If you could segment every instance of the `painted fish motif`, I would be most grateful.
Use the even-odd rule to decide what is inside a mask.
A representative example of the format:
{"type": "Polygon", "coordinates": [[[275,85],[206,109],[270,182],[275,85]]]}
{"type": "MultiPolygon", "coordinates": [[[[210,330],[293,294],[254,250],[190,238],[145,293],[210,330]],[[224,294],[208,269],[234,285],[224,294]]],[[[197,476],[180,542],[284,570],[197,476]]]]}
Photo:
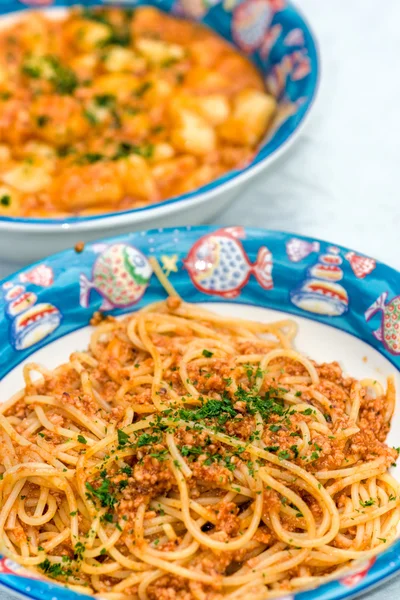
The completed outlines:
{"type": "Polygon", "coordinates": [[[54,306],[48,303],[39,303],[30,308],[17,316],[12,323],[10,328],[11,334],[11,342],[17,351],[24,350],[36,344],[52,333],[60,325],[62,317],[58,309],[54,306]]]}
{"type": "Polygon", "coordinates": [[[284,55],[280,62],[274,65],[270,70],[266,80],[268,90],[278,99],[283,93],[286,86],[286,82],[288,77],[293,81],[297,81],[303,79],[309,74],[311,69],[309,57],[305,54],[305,50],[298,50],[288,54],[284,55]]]}
{"type": "Polygon", "coordinates": [[[318,241],[310,242],[297,238],[291,238],[286,244],[286,251],[289,258],[291,262],[298,262],[309,255],[314,252],[319,252],[320,248],[320,245],[318,241]]]}
{"type": "Polygon", "coordinates": [[[238,296],[241,290],[247,283],[251,274],[255,276],[258,282],[263,288],[268,290],[273,288],[272,271],[272,254],[265,246],[259,249],[256,262],[251,264],[239,238],[245,238],[243,227],[231,227],[218,230],[201,238],[193,245],[187,257],[183,262],[193,283],[201,292],[212,295],[216,295],[227,298],[234,298],[238,296]]]}
{"type": "Polygon", "coordinates": [[[179,0],[179,7],[181,13],[187,17],[191,17],[197,19],[202,18],[207,12],[212,4],[204,0],[179,0]]]}
{"type": "Polygon", "coordinates": [[[43,287],[49,287],[53,284],[54,278],[54,274],[52,269],[45,264],[41,264],[34,268],[30,271],[26,272],[20,274],[19,280],[24,283],[31,283],[43,287]]]}
{"type": "Polygon", "coordinates": [[[359,565],[359,570],[344,577],[339,580],[341,584],[347,587],[352,587],[356,585],[362,581],[365,577],[376,561],[376,557],[373,557],[362,563],[359,565]]]}
{"type": "Polygon", "coordinates": [[[352,269],[356,277],[362,279],[371,273],[376,267],[376,263],[375,259],[359,255],[352,251],[346,254],[345,257],[349,262],[352,269]]]}
{"type": "Polygon", "coordinates": [[[278,24],[274,24],[276,25],[271,26],[266,33],[260,46],[260,54],[263,59],[266,59],[282,32],[282,25],[278,24]]]}
{"type": "Polygon", "coordinates": [[[387,303],[388,292],[383,292],[378,298],[367,310],[365,313],[365,318],[367,322],[378,312],[382,312],[381,323],[380,327],[373,332],[374,337],[383,343],[383,344],[390,353],[396,355],[400,354],[400,296],[397,296],[387,303]]]}
{"type": "Polygon", "coordinates": [[[34,572],[29,570],[10,559],[5,557],[0,559],[0,573],[15,575],[23,577],[29,577],[29,579],[42,579],[42,577],[34,572]]]}
{"type": "Polygon", "coordinates": [[[337,266],[342,264],[342,258],[337,254],[324,254],[319,257],[320,262],[325,264],[328,265],[335,265],[337,266]]]}
{"type": "Polygon", "coordinates": [[[330,264],[320,264],[318,263],[309,269],[309,274],[313,277],[331,281],[338,281],[342,279],[343,275],[343,271],[339,266],[330,264]]]}
{"type": "Polygon", "coordinates": [[[127,307],[136,303],[142,298],[149,283],[152,273],[152,268],[147,258],[135,247],[120,243],[109,246],[100,244],[93,247],[100,254],[93,266],[91,281],[82,273],[80,277],[80,303],[82,307],[88,307],[91,289],[96,290],[103,298],[100,310],[110,310],[117,307],[127,307]]]}
{"type": "Polygon", "coordinates": [[[306,280],[301,286],[290,293],[291,300],[297,307],[308,312],[329,316],[339,316],[345,313],[348,309],[349,299],[346,291],[342,285],[334,282],[311,278],[306,280]]]}
{"type": "Polygon", "coordinates": [[[271,21],[273,14],[269,0],[246,0],[234,10],[232,21],[232,33],[234,41],[246,52],[251,52],[258,48],[261,44],[268,27],[271,21]]]}
{"type": "Polygon", "coordinates": [[[20,285],[16,285],[9,288],[8,288],[5,295],[5,299],[8,303],[12,301],[25,292],[25,287],[24,287],[20,285]]]}
{"type": "Polygon", "coordinates": [[[294,28],[288,32],[284,39],[284,44],[289,47],[296,46],[304,46],[305,42],[304,37],[302,30],[298,28],[294,28]]]}
{"type": "Polygon", "coordinates": [[[29,308],[34,305],[37,299],[36,293],[29,292],[25,292],[20,295],[14,300],[10,302],[6,308],[6,313],[8,317],[12,318],[16,316],[29,308]]]}
{"type": "Polygon", "coordinates": [[[291,77],[292,81],[298,81],[305,78],[311,71],[311,65],[310,60],[308,56],[302,52],[296,53],[295,63],[292,70],[291,77]]]}
{"type": "Polygon", "coordinates": [[[47,6],[51,6],[49,5],[53,4],[54,0],[20,0],[20,2],[26,5],[31,6],[42,6],[40,7],[47,6]]]}

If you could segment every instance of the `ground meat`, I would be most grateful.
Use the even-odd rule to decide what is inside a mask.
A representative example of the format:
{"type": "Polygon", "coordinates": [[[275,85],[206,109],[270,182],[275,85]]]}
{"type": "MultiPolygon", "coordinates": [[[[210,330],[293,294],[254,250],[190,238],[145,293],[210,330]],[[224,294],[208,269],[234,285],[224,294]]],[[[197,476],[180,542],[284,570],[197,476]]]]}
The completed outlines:
{"type": "Polygon", "coordinates": [[[72,394],[67,392],[63,392],[61,400],[64,406],[73,406],[85,414],[93,416],[99,408],[98,402],[94,400],[93,396],[78,391],[75,394],[72,394]]]}
{"type": "Polygon", "coordinates": [[[380,442],[384,442],[389,431],[390,423],[385,420],[386,410],[386,399],[383,395],[375,399],[365,398],[367,397],[362,398],[360,408],[358,425],[363,433],[372,432],[380,442]]]}
{"type": "Polygon", "coordinates": [[[235,376],[236,369],[235,364],[232,360],[212,359],[209,366],[205,367],[201,367],[194,363],[189,363],[188,370],[189,379],[200,393],[206,393],[210,391],[221,393],[225,392],[228,386],[229,379],[235,376]]]}
{"type": "Polygon", "coordinates": [[[163,461],[151,456],[146,455],[143,460],[134,466],[132,477],[132,483],[130,477],[128,482],[133,484],[125,490],[131,490],[135,493],[150,493],[152,498],[171,489],[174,477],[166,461],[163,461]]]}
{"type": "Polygon", "coordinates": [[[240,529],[240,518],[238,517],[239,509],[238,505],[233,502],[222,502],[212,508],[216,513],[216,530],[220,530],[225,532],[232,537],[236,536],[240,529]]]}
{"type": "Polygon", "coordinates": [[[237,437],[243,440],[247,440],[250,436],[253,431],[254,431],[255,425],[254,417],[250,416],[243,417],[239,414],[237,417],[232,420],[230,420],[225,424],[226,432],[229,435],[237,437]]]}
{"type": "Polygon", "coordinates": [[[207,484],[211,487],[219,487],[228,484],[232,479],[232,473],[226,468],[217,464],[213,463],[210,465],[205,465],[199,462],[191,463],[192,474],[193,472],[193,478],[203,484],[207,484]]]}

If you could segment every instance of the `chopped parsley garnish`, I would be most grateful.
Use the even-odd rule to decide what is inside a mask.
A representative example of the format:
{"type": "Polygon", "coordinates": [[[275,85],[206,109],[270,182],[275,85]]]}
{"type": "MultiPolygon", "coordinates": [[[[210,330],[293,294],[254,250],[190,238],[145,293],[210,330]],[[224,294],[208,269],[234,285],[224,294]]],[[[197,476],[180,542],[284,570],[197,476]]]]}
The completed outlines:
{"type": "Polygon", "coordinates": [[[85,117],[90,124],[91,125],[97,125],[99,121],[98,120],[98,119],[94,113],[86,109],[83,112],[84,117],[85,117]]]}
{"type": "Polygon", "coordinates": [[[215,418],[220,425],[224,424],[232,417],[236,417],[238,413],[235,411],[229,398],[224,397],[220,400],[215,399],[211,399],[204,403],[201,408],[192,410],[186,409],[181,409],[179,412],[179,416],[184,420],[190,420],[199,421],[199,420],[215,418]]]}
{"type": "Polygon", "coordinates": [[[77,441],[82,444],[87,444],[87,441],[85,437],[79,434],[77,437],[77,441]]]}
{"type": "Polygon", "coordinates": [[[105,94],[101,95],[96,95],[94,99],[95,102],[97,106],[106,108],[110,108],[114,106],[115,105],[116,99],[115,95],[109,94],[105,94]]]}
{"type": "Polygon", "coordinates": [[[11,198],[10,195],[6,194],[5,194],[0,197],[0,203],[1,205],[6,207],[10,206],[11,202],[11,198]]]}
{"type": "Polygon", "coordinates": [[[108,507],[112,508],[117,502],[116,497],[110,493],[110,482],[108,479],[104,479],[101,484],[99,488],[95,489],[90,483],[86,482],[85,485],[86,489],[91,493],[86,495],[93,500],[92,495],[99,500],[102,507],[108,507]]]}
{"type": "Polygon", "coordinates": [[[80,164],[92,164],[100,161],[104,159],[103,155],[99,153],[86,153],[81,156],[77,162],[80,164]]]}
{"type": "Polygon", "coordinates": [[[62,576],[67,577],[72,575],[72,569],[64,569],[60,563],[51,563],[47,557],[44,561],[38,564],[38,567],[43,570],[44,573],[50,577],[54,578],[62,576]]]}
{"type": "Polygon", "coordinates": [[[375,500],[372,498],[368,499],[370,500],[364,501],[360,500],[360,504],[362,507],[366,507],[371,506],[375,504],[375,500]]]}
{"type": "Polygon", "coordinates": [[[211,358],[213,356],[213,352],[210,351],[206,349],[203,349],[202,354],[203,356],[207,358],[211,358]]]}
{"type": "Polygon", "coordinates": [[[158,452],[150,453],[150,456],[157,459],[157,460],[162,461],[167,460],[168,456],[168,450],[165,449],[158,452]]]}
{"type": "Polygon", "coordinates": [[[159,442],[160,440],[159,435],[143,434],[138,438],[137,442],[137,446],[140,447],[148,445],[159,442]]]}
{"type": "Polygon", "coordinates": [[[111,523],[113,522],[113,514],[108,512],[102,516],[101,520],[106,522],[111,523]]]}
{"type": "Polygon", "coordinates": [[[76,153],[76,151],[72,146],[64,145],[65,146],[61,146],[57,149],[57,153],[60,158],[62,158],[72,154],[76,153]]]}
{"type": "Polygon", "coordinates": [[[290,454],[287,450],[283,450],[278,453],[278,458],[281,460],[288,460],[290,458],[290,454]]]}
{"type": "Polygon", "coordinates": [[[44,127],[49,121],[50,119],[51,118],[46,115],[39,115],[36,119],[36,120],[38,127],[44,127]]]}
{"type": "Polygon", "coordinates": [[[147,81],[142,84],[136,89],[133,95],[140,98],[141,97],[151,88],[153,84],[151,82],[147,81]]]}
{"type": "Polygon", "coordinates": [[[132,474],[132,468],[128,465],[121,468],[121,473],[123,473],[129,476],[133,475],[132,474]]]}
{"type": "Polygon", "coordinates": [[[22,66],[22,72],[27,76],[34,79],[43,79],[50,82],[53,86],[56,93],[63,95],[72,94],[78,86],[78,80],[73,70],[67,66],[62,64],[56,56],[48,55],[46,56],[32,56],[26,59],[22,66]]]}
{"type": "Polygon", "coordinates": [[[81,542],[77,542],[77,543],[74,548],[74,559],[77,560],[82,560],[83,556],[84,553],[86,548],[85,547],[81,542]]]}
{"type": "Polygon", "coordinates": [[[280,425],[274,424],[269,427],[270,431],[275,432],[277,432],[283,428],[280,425]]]}
{"type": "Polygon", "coordinates": [[[309,408],[305,409],[305,410],[300,413],[307,416],[313,415],[315,411],[312,408],[309,408]]]}
{"type": "Polygon", "coordinates": [[[156,134],[158,134],[165,130],[165,127],[162,125],[157,125],[152,128],[151,133],[156,134]]]}
{"type": "Polygon", "coordinates": [[[204,449],[201,447],[194,447],[182,446],[180,450],[181,454],[185,457],[193,456],[198,456],[205,453],[204,449]]]}
{"type": "Polygon", "coordinates": [[[149,158],[153,155],[154,149],[153,144],[144,144],[140,146],[135,145],[128,142],[120,142],[117,150],[113,156],[112,155],[112,160],[117,160],[128,157],[129,155],[134,154],[141,156],[144,158],[149,158]]]}
{"type": "Polygon", "coordinates": [[[129,435],[120,429],[118,429],[117,432],[118,438],[118,442],[119,446],[125,446],[129,441],[129,435]]]}

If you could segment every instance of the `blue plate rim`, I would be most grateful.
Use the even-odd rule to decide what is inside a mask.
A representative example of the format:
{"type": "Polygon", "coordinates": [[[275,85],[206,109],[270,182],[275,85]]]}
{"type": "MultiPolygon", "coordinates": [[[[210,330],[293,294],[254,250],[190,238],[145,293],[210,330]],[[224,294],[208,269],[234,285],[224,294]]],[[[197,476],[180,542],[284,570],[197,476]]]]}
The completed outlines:
{"type": "MultiPolygon", "coordinates": [[[[374,564],[362,580],[352,587],[345,586],[338,580],[331,580],[314,589],[310,589],[289,594],[284,600],[348,600],[386,581],[400,571],[400,539],[397,539],[386,549],[377,556],[374,564]]],[[[64,586],[49,580],[33,580],[18,576],[8,576],[5,582],[0,569],[0,585],[20,596],[37,600],[43,593],[35,595],[24,591],[23,581],[34,581],[39,587],[44,584],[53,591],[56,598],[56,591],[62,589],[69,597],[78,599],[83,596],[69,590],[64,586]]],[[[171,234],[179,232],[183,237],[185,232],[195,234],[199,238],[209,233],[215,232],[224,227],[216,225],[202,225],[204,226],[162,228],[152,229],[141,232],[132,232],[136,235],[153,236],[160,234],[171,234]]],[[[268,234],[281,236],[284,243],[294,237],[307,242],[318,242],[322,244],[331,246],[336,244],[328,241],[291,232],[284,232],[259,228],[244,228],[247,237],[250,241],[253,236],[268,237],[268,234]]],[[[64,250],[34,263],[28,265],[3,279],[0,283],[0,287],[5,283],[13,280],[21,274],[45,262],[49,264],[60,259],[68,251],[64,250]]],[[[114,243],[127,238],[130,234],[123,234],[112,238],[108,237],[85,244],[85,249],[89,249],[95,244],[110,241],[114,243]]],[[[400,282],[400,272],[393,267],[381,262],[377,263],[383,267],[400,282]]],[[[317,317],[306,313],[300,316],[318,322],[322,322],[317,317]]],[[[386,353],[373,346],[381,354],[390,360],[386,353]]],[[[334,329],[344,330],[332,322],[330,324],[334,329]]],[[[337,245],[342,250],[347,252],[349,249],[337,245]]],[[[369,344],[368,340],[359,337],[364,342],[369,344]]],[[[294,314],[289,311],[283,310],[289,314],[294,314]]],[[[223,298],[224,303],[230,301],[223,298]]],[[[398,370],[398,366],[392,363],[398,370]]],[[[354,334],[347,332],[350,336],[354,334]]]]}

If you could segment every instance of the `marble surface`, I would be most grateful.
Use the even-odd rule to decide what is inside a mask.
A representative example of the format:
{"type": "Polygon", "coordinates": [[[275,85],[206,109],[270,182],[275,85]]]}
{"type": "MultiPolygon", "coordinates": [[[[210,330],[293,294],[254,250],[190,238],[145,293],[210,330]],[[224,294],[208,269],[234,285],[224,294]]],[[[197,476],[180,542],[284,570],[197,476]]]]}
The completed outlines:
{"type": "MultiPolygon", "coordinates": [[[[400,269],[400,253],[396,247],[400,223],[400,209],[398,181],[400,119],[398,106],[400,90],[398,76],[400,0],[386,0],[382,5],[373,0],[297,0],[297,4],[307,17],[319,40],[322,64],[322,74],[320,92],[310,120],[301,137],[288,156],[252,185],[234,205],[215,220],[217,224],[255,226],[290,231],[321,238],[356,249],[400,269]]],[[[364,600],[397,600],[400,596],[400,576],[364,596],[364,600]]],[[[0,278],[16,268],[2,262],[0,256],[0,278]]],[[[0,591],[0,600],[8,600],[9,595],[0,591]]]]}

